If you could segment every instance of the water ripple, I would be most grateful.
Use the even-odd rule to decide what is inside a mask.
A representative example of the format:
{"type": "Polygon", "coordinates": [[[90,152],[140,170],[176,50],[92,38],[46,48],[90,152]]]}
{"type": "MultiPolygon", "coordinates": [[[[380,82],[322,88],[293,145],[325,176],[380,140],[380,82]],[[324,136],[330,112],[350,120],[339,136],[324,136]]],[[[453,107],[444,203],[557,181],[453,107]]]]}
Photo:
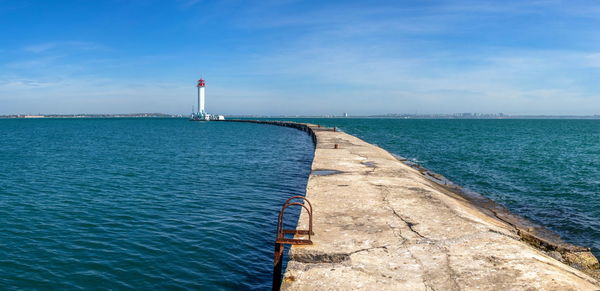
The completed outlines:
{"type": "Polygon", "coordinates": [[[195,123],[180,119],[80,119],[76,120],[0,120],[0,214],[0,289],[203,289],[266,289],[270,286],[273,242],[277,212],[282,202],[292,194],[303,194],[312,156],[312,145],[308,136],[297,130],[256,124],[216,123],[195,123]]]}

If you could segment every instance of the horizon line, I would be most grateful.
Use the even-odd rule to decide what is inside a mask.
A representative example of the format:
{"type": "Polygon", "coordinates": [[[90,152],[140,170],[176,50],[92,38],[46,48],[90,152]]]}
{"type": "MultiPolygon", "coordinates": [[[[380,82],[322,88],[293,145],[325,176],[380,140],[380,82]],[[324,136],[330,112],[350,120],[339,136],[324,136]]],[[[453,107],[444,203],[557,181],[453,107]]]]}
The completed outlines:
{"type": "MultiPolygon", "coordinates": [[[[455,119],[503,119],[526,118],[585,118],[600,119],[600,114],[587,115],[567,114],[516,114],[518,115],[499,113],[492,114],[482,113],[428,113],[424,114],[406,113],[390,113],[386,114],[356,115],[314,114],[287,115],[265,114],[237,114],[223,115],[226,117],[253,118],[432,118],[455,119]]],[[[191,114],[173,114],[153,112],[147,112],[145,113],[88,113],[66,114],[8,114],[0,115],[0,118],[59,118],[63,117],[67,118],[106,117],[176,117],[186,117],[191,114]]]]}

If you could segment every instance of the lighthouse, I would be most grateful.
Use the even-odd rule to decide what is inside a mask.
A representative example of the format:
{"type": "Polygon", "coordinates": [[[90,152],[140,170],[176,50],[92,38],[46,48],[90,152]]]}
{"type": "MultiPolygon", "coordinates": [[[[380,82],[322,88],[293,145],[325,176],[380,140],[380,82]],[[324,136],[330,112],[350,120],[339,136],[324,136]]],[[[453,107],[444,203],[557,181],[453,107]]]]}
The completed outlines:
{"type": "Polygon", "coordinates": [[[200,119],[205,120],[209,120],[209,117],[205,110],[205,81],[202,77],[198,82],[197,86],[198,90],[198,110],[197,117],[200,119]]]}
{"type": "Polygon", "coordinates": [[[205,109],[205,81],[202,77],[197,83],[198,94],[197,99],[198,112],[192,113],[191,120],[194,121],[199,121],[220,120],[224,120],[224,116],[220,115],[212,115],[207,113],[205,109]]]}

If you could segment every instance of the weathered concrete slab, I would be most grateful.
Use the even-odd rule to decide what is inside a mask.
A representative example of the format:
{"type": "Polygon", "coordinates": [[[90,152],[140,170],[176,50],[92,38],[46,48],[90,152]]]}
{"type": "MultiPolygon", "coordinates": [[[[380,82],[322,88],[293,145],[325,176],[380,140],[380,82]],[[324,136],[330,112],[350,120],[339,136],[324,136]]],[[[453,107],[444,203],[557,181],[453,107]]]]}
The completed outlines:
{"type": "MultiPolygon", "coordinates": [[[[456,196],[426,178],[416,170],[399,161],[386,151],[345,133],[313,127],[317,143],[312,169],[322,171],[310,176],[306,193],[314,207],[314,246],[292,246],[282,289],[288,290],[469,290],[600,290],[597,280],[554,259],[524,242],[510,225],[486,215],[467,201],[456,196]],[[334,150],[334,144],[340,147],[334,150]]],[[[306,228],[308,220],[306,213],[301,213],[299,227],[306,228]]]]}

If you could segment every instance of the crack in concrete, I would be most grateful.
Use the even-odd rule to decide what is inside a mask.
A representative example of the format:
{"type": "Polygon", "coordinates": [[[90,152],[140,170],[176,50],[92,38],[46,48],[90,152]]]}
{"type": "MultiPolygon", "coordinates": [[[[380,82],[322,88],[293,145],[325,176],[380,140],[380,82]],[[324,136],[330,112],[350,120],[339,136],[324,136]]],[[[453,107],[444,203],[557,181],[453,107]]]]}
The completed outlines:
{"type": "Polygon", "coordinates": [[[454,287],[458,290],[460,291],[461,290],[460,286],[456,280],[456,279],[458,276],[458,275],[454,269],[452,267],[450,262],[450,258],[449,249],[446,247],[441,247],[445,255],[446,261],[446,268],[449,272],[449,277],[452,281],[454,283],[454,287]]]}
{"type": "MultiPolygon", "coordinates": [[[[382,193],[383,192],[388,192],[388,194],[383,195],[383,200],[394,215],[404,222],[408,227],[411,231],[420,237],[428,240],[428,238],[424,236],[420,233],[414,229],[415,223],[408,220],[402,217],[392,206],[390,202],[387,198],[388,195],[389,195],[389,191],[386,190],[388,189],[383,189],[382,193]]],[[[386,187],[381,185],[378,187],[381,187],[386,188],[386,187]]]]}
{"type": "MultiPolygon", "coordinates": [[[[383,200],[387,207],[391,210],[393,214],[407,225],[410,230],[418,236],[430,242],[431,240],[424,236],[413,228],[415,224],[402,217],[392,206],[388,199],[389,191],[385,186],[381,185],[376,185],[381,188],[383,195],[383,200]]],[[[423,274],[428,273],[424,266],[422,261],[415,256],[410,250],[407,250],[411,258],[417,263],[419,267],[423,272],[423,274]]],[[[436,290],[425,277],[422,281],[425,290],[429,290],[436,291],[436,290]]],[[[401,244],[405,244],[408,240],[402,236],[401,231],[399,236],[402,240],[401,244]]],[[[396,235],[395,228],[388,223],[388,225],[396,235]]],[[[455,278],[451,278],[455,284],[456,284],[455,278]]],[[[453,272],[452,270],[448,272],[453,272]]]]}
{"type": "MultiPolygon", "coordinates": [[[[389,190],[383,185],[377,185],[381,188],[383,196],[383,201],[396,217],[403,221],[412,232],[421,238],[426,240],[429,242],[434,244],[434,247],[439,248],[443,252],[445,259],[445,265],[441,268],[445,269],[448,275],[448,279],[452,282],[452,290],[461,290],[461,289],[457,281],[456,282],[457,275],[456,271],[451,267],[450,262],[450,257],[448,248],[437,245],[438,242],[431,240],[423,235],[415,229],[414,230],[415,223],[405,218],[396,211],[392,206],[388,198],[390,194],[389,190]]],[[[427,274],[427,270],[424,269],[423,262],[419,259],[408,249],[408,252],[413,260],[417,263],[424,272],[424,274],[427,274]]],[[[431,283],[431,278],[424,278],[423,283],[426,290],[431,290],[435,291],[436,289],[431,283]]],[[[400,234],[399,237],[403,239],[402,244],[406,243],[407,239],[400,234]]],[[[387,224],[392,230],[396,234],[394,226],[393,228],[388,222],[387,224]]]]}
{"type": "Polygon", "coordinates": [[[386,249],[386,251],[388,247],[386,246],[378,246],[380,247],[375,247],[360,249],[352,252],[346,253],[350,256],[357,253],[365,251],[369,251],[375,249],[386,249]]]}
{"type": "MultiPolygon", "coordinates": [[[[402,217],[392,206],[388,198],[389,194],[389,191],[386,186],[377,184],[375,184],[375,186],[381,189],[382,194],[383,198],[382,200],[395,216],[404,222],[412,232],[423,239],[429,240],[429,239],[413,228],[417,224],[402,217]]],[[[372,168],[371,170],[366,173],[370,174],[374,172],[377,168],[372,168]]]]}
{"type": "MultiPolygon", "coordinates": [[[[383,199],[382,200],[385,204],[392,212],[394,216],[398,218],[406,224],[411,231],[420,237],[424,239],[429,240],[413,228],[414,224],[415,223],[409,222],[405,219],[398,213],[396,211],[392,206],[388,199],[389,191],[386,186],[382,185],[375,185],[380,188],[383,195],[383,199]]],[[[410,256],[417,264],[425,275],[427,270],[426,270],[424,266],[422,261],[415,256],[411,251],[407,249],[407,251],[410,256]]],[[[428,283],[424,277],[422,283],[425,290],[431,290],[435,291],[436,289],[428,283]]],[[[400,231],[399,237],[402,239],[401,244],[402,246],[409,240],[402,236],[400,231]]],[[[387,224],[392,230],[396,234],[394,226],[393,228],[388,222],[387,224]]]]}
{"type": "MultiPolygon", "coordinates": [[[[423,274],[424,278],[423,282],[427,290],[436,290],[432,284],[435,284],[434,280],[439,279],[438,272],[443,272],[447,274],[449,280],[452,286],[444,286],[445,290],[461,290],[460,286],[456,280],[457,274],[450,264],[450,258],[449,251],[446,247],[442,247],[437,245],[433,245],[434,248],[441,250],[444,256],[445,260],[444,266],[440,266],[441,270],[433,270],[434,274],[430,274],[432,271],[431,269],[423,269],[423,274]]],[[[411,252],[411,257],[417,261],[421,267],[423,266],[423,262],[416,258],[411,252]]],[[[444,279],[444,283],[448,281],[444,279]]]]}
{"type": "Polygon", "coordinates": [[[433,290],[435,291],[435,288],[429,284],[428,280],[425,277],[427,273],[427,271],[423,265],[423,262],[416,257],[413,253],[409,251],[410,256],[417,262],[422,271],[423,275],[422,281],[424,286],[426,290],[433,290]]]}
{"type": "Polygon", "coordinates": [[[401,232],[400,230],[396,231],[397,227],[395,227],[390,224],[386,222],[386,223],[388,226],[392,231],[394,235],[400,239],[401,239],[401,245],[404,245],[408,240],[407,238],[403,237],[401,232]]]}
{"type": "Polygon", "coordinates": [[[407,226],[408,226],[411,231],[420,237],[424,239],[428,239],[428,238],[424,236],[413,228],[416,224],[412,222],[405,219],[401,216],[394,210],[393,211],[394,215],[395,215],[399,218],[404,222],[405,222],[407,226]]]}

